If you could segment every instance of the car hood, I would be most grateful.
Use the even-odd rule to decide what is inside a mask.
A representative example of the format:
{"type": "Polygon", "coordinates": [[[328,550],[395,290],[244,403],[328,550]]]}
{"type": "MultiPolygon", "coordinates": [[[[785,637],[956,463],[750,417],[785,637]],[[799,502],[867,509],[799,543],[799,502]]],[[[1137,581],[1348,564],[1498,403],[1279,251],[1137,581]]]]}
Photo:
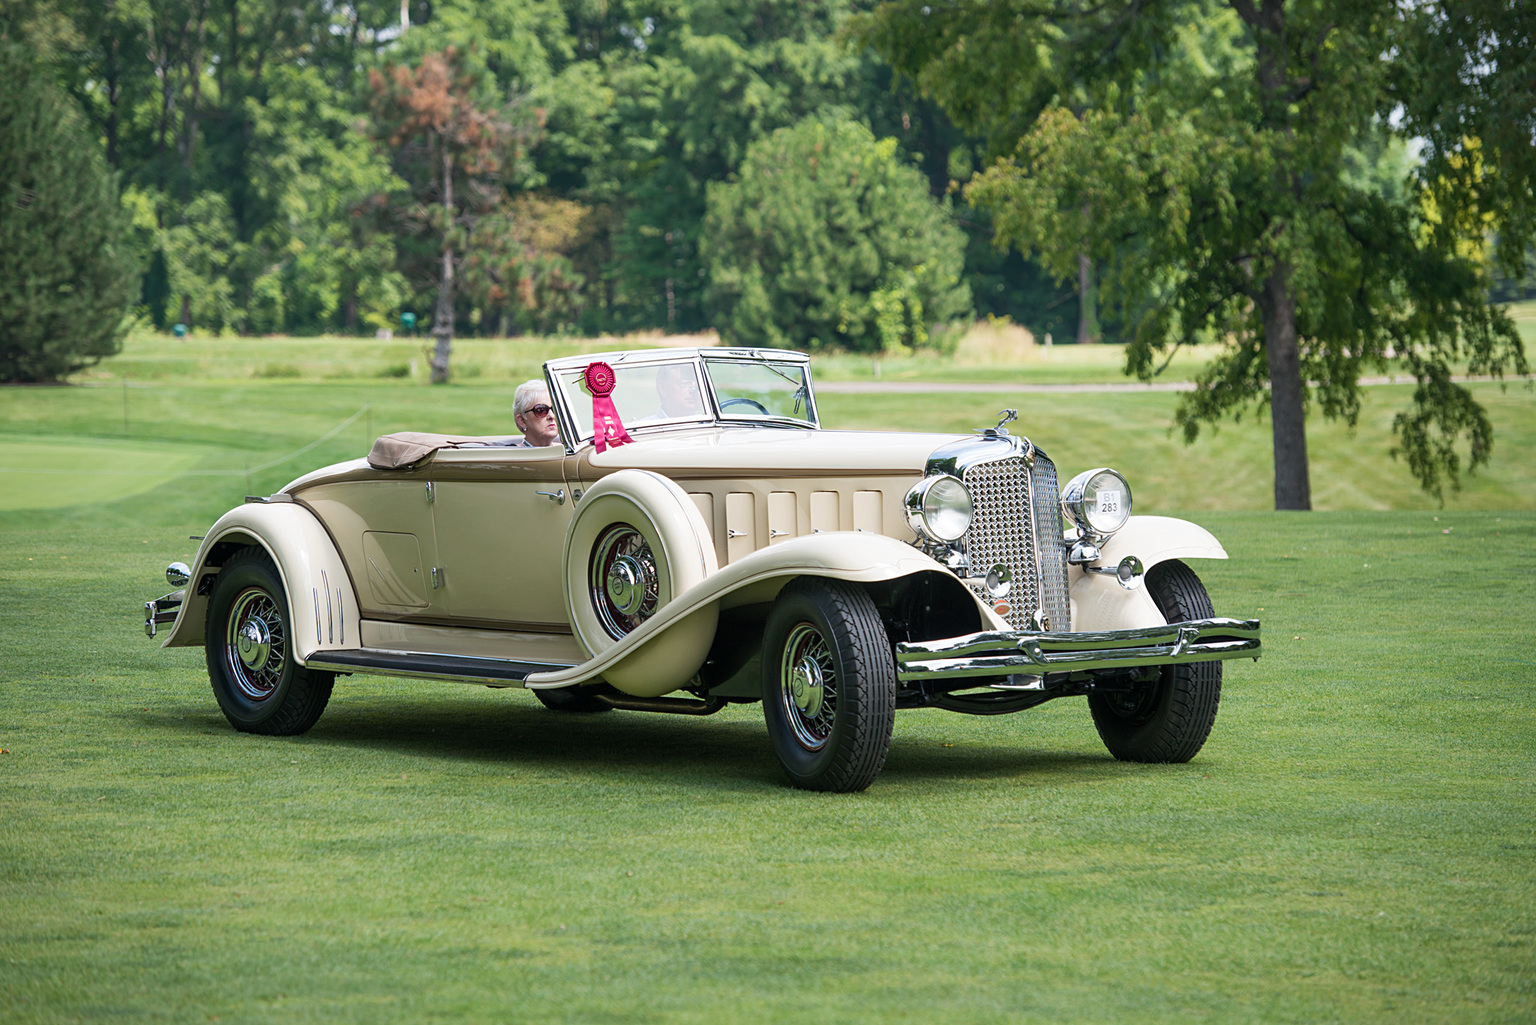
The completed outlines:
{"type": "MultiPolygon", "coordinates": [[[[583,445],[574,456],[580,478],[591,481],[623,468],[648,469],[679,480],[724,477],[920,476],[932,451],[963,436],[945,434],[811,430],[762,427],[720,428],[637,431],[633,442],[597,453],[590,443],[583,445]]],[[[443,462],[429,458],[407,469],[377,470],[362,458],[317,469],[290,482],[281,491],[291,494],[312,485],[348,481],[431,477],[443,469],[443,462]]],[[[474,448],[474,473],[498,475],[497,465],[515,461],[526,467],[527,449],[474,448]]],[[[467,452],[459,451],[448,457],[463,473],[467,452]]]]}
{"type": "Polygon", "coordinates": [[[645,469],[680,478],[721,475],[722,471],[732,476],[875,474],[921,474],[932,451],[958,437],[946,434],[745,428],[672,431],[637,436],[633,442],[600,453],[586,446],[579,457],[583,471],[592,469],[594,477],[625,468],[645,469]]]}

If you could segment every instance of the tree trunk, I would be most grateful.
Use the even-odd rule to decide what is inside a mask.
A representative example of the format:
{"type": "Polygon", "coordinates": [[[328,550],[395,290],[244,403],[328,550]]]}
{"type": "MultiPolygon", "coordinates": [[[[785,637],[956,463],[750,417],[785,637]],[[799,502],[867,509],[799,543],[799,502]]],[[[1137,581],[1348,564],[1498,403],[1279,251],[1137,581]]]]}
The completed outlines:
{"type": "MultiPolygon", "coordinates": [[[[167,152],[167,139],[175,110],[175,96],[170,74],[170,58],[167,54],[168,47],[162,48],[158,39],[153,39],[151,51],[155,77],[160,88],[160,105],[156,128],[156,184],[162,193],[166,190],[167,182],[166,156],[167,152]]],[[[162,204],[157,204],[157,210],[162,204]]]]}
{"type": "Polygon", "coordinates": [[[451,235],[453,227],[453,162],[446,140],[442,140],[443,205],[445,218],[440,285],[432,330],[435,346],[431,361],[431,382],[435,384],[446,383],[449,379],[449,372],[454,315],[454,273],[451,235]]]}
{"type": "Polygon", "coordinates": [[[1289,266],[1278,260],[1264,283],[1259,302],[1262,314],[1271,390],[1271,410],[1273,442],[1275,508],[1279,510],[1311,510],[1309,471],[1294,295],[1291,288],[1289,266]]]}
{"type": "MultiPolygon", "coordinates": [[[[1273,438],[1275,508],[1279,510],[1310,510],[1311,504],[1305,429],[1304,397],[1290,265],[1277,257],[1259,296],[1269,374],[1273,438]]],[[[1301,183],[1292,163],[1294,131],[1291,121],[1295,108],[1290,95],[1296,86],[1287,68],[1286,15],[1284,0],[1228,0],[1254,35],[1257,59],[1255,66],[1264,128],[1276,138],[1276,192],[1298,202],[1301,197],[1301,183]]],[[[1268,231],[1276,241],[1284,238],[1288,227],[1283,214],[1272,213],[1268,231]]]]}
{"type": "Polygon", "coordinates": [[[1096,342],[1097,338],[1092,291],[1092,265],[1089,257],[1085,252],[1078,255],[1078,266],[1079,317],[1076,340],[1078,344],[1086,344],[1096,342]]]}
{"type": "Polygon", "coordinates": [[[190,189],[194,171],[194,163],[200,112],[204,51],[206,36],[206,1],[196,11],[196,39],[195,48],[188,57],[187,70],[191,85],[191,94],[183,119],[185,138],[185,165],[190,189]]]}
{"type": "Polygon", "coordinates": [[[107,45],[109,55],[106,60],[107,70],[105,74],[106,96],[108,107],[108,113],[105,124],[106,148],[106,158],[110,167],[117,171],[120,125],[121,86],[120,81],[121,68],[120,41],[115,35],[107,45]]]}

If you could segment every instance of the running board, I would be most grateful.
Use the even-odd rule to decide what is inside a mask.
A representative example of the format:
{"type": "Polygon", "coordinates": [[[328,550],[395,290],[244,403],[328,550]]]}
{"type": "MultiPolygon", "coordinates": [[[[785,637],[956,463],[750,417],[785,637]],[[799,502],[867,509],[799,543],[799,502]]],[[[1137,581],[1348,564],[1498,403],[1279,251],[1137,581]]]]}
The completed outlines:
{"type": "Polygon", "coordinates": [[[571,668],[567,664],[370,649],[319,650],[304,662],[308,668],[332,672],[373,674],[409,678],[465,682],[497,687],[519,686],[530,674],[571,668]]]}

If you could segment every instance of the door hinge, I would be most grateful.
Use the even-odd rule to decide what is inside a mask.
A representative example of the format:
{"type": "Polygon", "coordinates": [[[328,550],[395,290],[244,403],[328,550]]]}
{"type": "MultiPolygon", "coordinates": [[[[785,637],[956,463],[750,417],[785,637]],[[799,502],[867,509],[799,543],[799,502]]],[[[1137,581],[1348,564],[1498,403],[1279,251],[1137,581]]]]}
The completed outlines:
{"type": "Polygon", "coordinates": [[[427,503],[431,504],[435,502],[435,482],[428,481],[425,485],[425,494],[427,503]]]}
{"type": "Polygon", "coordinates": [[[431,567],[431,577],[433,590],[440,589],[444,586],[444,572],[442,568],[438,567],[431,567]]]}

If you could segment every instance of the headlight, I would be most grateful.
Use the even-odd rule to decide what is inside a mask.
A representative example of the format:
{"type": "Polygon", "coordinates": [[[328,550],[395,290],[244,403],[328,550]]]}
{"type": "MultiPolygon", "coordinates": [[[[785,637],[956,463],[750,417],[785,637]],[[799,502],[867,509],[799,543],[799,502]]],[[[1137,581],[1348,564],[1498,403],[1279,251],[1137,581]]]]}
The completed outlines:
{"type": "Polygon", "coordinates": [[[941,474],[928,477],[921,481],[908,492],[904,503],[909,524],[916,532],[932,541],[953,542],[962,537],[968,530],[973,511],[971,495],[962,481],[953,476],[941,474]]]}
{"type": "Polygon", "coordinates": [[[1076,475],[1062,490],[1061,500],[1063,511],[1072,524],[1087,534],[1103,537],[1114,533],[1124,526],[1131,513],[1132,501],[1131,490],[1124,477],[1114,470],[1106,468],[1098,468],[1076,475]]]}

